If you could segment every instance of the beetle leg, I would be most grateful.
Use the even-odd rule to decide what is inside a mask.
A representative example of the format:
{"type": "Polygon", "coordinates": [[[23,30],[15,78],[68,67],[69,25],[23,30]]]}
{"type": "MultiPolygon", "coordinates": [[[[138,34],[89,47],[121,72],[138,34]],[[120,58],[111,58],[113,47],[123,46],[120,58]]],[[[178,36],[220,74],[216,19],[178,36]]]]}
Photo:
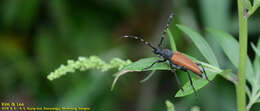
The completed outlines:
{"type": "Polygon", "coordinates": [[[182,70],[183,70],[184,67],[177,65],[173,63],[171,63],[172,67],[182,70]]]}
{"type": "Polygon", "coordinates": [[[182,91],[183,93],[184,91],[184,90],[179,78],[178,77],[174,68],[170,63],[171,71],[173,74],[174,72],[174,75],[177,81],[177,83],[179,87],[182,91]]]}
{"type": "Polygon", "coordinates": [[[150,68],[154,65],[158,63],[165,62],[166,62],[166,59],[162,60],[158,60],[154,62],[149,66],[143,69],[144,70],[146,70],[150,68]]]}
{"type": "Polygon", "coordinates": [[[214,84],[212,85],[216,85],[211,81],[210,81],[207,75],[203,66],[201,63],[195,63],[203,68],[202,69],[202,70],[204,74],[207,81],[209,81],[209,83],[214,84]]]}
{"type": "Polygon", "coordinates": [[[173,63],[171,64],[178,69],[182,70],[188,73],[188,77],[191,85],[196,96],[198,96],[192,81],[190,73],[189,74],[188,69],[185,68],[185,67],[177,65],[173,63]]]}
{"type": "Polygon", "coordinates": [[[198,96],[195,88],[192,81],[190,73],[189,74],[188,70],[185,71],[188,73],[188,77],[191,85],[196,96],[198,96]]]}

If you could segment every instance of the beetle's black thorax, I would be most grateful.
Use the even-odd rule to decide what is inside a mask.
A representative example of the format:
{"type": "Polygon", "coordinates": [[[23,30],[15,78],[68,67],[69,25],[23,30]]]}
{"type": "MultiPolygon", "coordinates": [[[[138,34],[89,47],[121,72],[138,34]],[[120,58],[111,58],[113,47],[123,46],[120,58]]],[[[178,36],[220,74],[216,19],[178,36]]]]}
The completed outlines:
{"type": "Polygon", "coordinates": [[[154,53],[168,60],[170,60],[173,55],[173,52],[171,50],[167,49],[156,48],[158,49],[154,50],[154,53]]]}

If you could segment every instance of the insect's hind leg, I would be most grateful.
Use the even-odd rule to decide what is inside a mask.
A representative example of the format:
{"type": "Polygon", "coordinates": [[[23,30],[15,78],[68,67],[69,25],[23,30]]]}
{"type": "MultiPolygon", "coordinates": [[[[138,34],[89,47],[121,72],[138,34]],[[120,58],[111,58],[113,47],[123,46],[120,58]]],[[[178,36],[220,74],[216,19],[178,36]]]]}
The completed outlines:
{"type": "Polygon", "coordinates": [[[209,81],[209,83],[214,84],[212,85],[216,85],[211,81],[210,81],[207,75],[203,66],[201,63],[195,63],[199,66],[201,66],[203,72],[207,81],[209,81]]]}
{"type": "Polygon", "coordinates": [[[188,77],[191,85],[196,96],[198,97],[197,93],[192,81],[190,73],[189,74],[188,70],[184,71],[188,73],[188,77]]]}
{"type": "Polygon", "coordinates": [[[188,73],[188,77],[193,90],[196,96],[198,97],[197,92],[193,84],[193,81],[192,81],[190,73],[189,74],[188,69],[185,68],[185,67],[174,64],[171,64],[178,69],[182,70],[188,73]]]}
{"type": "Polygon", "coordinates": [[[177,75],[173,65],[171,64],[170,63],[171,72],[175,74],[174,75],[177,81],[177,83],[180,89],[184,92],[184,90],[179,78],[178,79],[178,75],[177,75]]]}

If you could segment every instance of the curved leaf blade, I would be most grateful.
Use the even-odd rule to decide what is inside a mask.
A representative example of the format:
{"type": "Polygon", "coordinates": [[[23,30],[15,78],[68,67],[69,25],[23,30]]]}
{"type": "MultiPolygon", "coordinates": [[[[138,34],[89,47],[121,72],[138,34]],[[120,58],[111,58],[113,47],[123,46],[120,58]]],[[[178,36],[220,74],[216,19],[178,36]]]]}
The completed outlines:
{"type": "MultiPolygon", "coordinates": [[[[236,68],[238,68],[239,60],[239,43],[235,40],[233,36],[227,33],[216,29],[208,28],[207,27],[207,31],[210,32],[220,45],[231,62],[236,68]]],[[[255,77],[256,75],[254,73],[252,64],[249,58],[247,56],[247,65],[246,76],[248,81],[253,85],[255,81],[255,77]]]]}
{"type": "Polygon", "coordinates": [[[152,72],[148,74],[148,76],[144,78],[144,79],[139,82],[142,83],[143,83],[150,79],[155,73],[157,71],[153,70],[152,72]]]}
{"type": "Polygon", "coordinates": [[[206,41],[198,32],[194,31],[194,30],[182,25],[177,25],[178,28],[182,31],[188,35],[197,47],[202,54],[207,60],[210,64],[214,64],[213,65],[218,67],[219,66],[216,58],[214,53],[209,45],[206,41]]]}
{"type": "Polygon", "coordinates": [[[250,1],[248,0],[242,0],[243,7],[249,10],[252,8],[252,5],[250,1]]]}
{"type": "MultiPolygon", "coordinates": [[[[120,71],[118,73],[114,74],[115,78],[113,82],[111,88],[111,92],[114,88],[116,83],[119,78],[120,77],[125,74],[129,72],[140,72],[145,70],[142,69],[149,67],[147,66],[149,66],[154,62],[160,59],[161,58],[155,57],[150,57],[152,58],[147,58],[141,59],[126,66],[120,71]]],[[[145,71],[153,70],[153,71],[158,70],[170,70],[170,69],[167,63],[159,63],[154,65],[152,65],[154,66],[146,70],[145,71]]]]}
{"type": "Polygon", "coordinates": [[[238,46],[239,46],[238,42],[229,34],[227,33],[221,32],[217,30],[209,28],[207,28],[207,31],[211,33],[215,38],[222,48],[233,65],[237,68],[238,68],[238,64],[239,56],[238,57],[239,51],[238,46]]]}
{"type": "MultiPolygon", "coordinates": [[[[260,65],[260,55],[258,55],[256,54],[254,61],[254,66],[255,72],[257,76],[256,75],[257,80],[256,78],[256,84],[258,84],[257,87],[259,91],[260,89],[260,84],[259,86],[260,82],[260,67],[259,69],[260,65]]],[[[256,46],[254,50],[259,50],[258,51],[260,50],[260,39],[258,39],[257,48],[256,46]]],[[[256,51],[254,52],[258,53],[256,51]]]]}
{"type": "Polygon", "coordinates": [[[167,107],[167,111],[175,111],[174,104],[167,100],[166,101],[165,103],[167,107]]]}
{"type": "Polygon", "coordinates": [[[260,56],[260,49],[257,49],[256,47],[252,42],[251,45],[257,56],[260,56]]]}
{"type": "MultiPolygon", "coordinates": [[[[144,58],[132,63],[133,64],[130,64],[123,68],[121,71],[126,70],[130,70],[140,72],[140,71],[144,71],[143,69],[148,67],[154,62],[158,60],[162,60],[160,58],[156,57],[151,57],[149,58],[144,58]]],[[[170,69],[167,63],[158,63],[154,65],[152,65],[154,66],[150,68],[145,71],[152,70],[170,70],[170,69]]]]}
{"type": "Polygon", "coordinates": [[[167,32],[169,36],[171,48],[173,51],[177,51],[177,50],[176,46],[175,41],[171,32],[168,28],[167,31],[167,32]]]}
{"type": "MultiPolygon", "coordinates": [[[[183,93],[180,89],[176,94],[175,97],[181,97],[189,95],[193,93],[194,93],[191,85],[190,84],[189,80],[188,83],[187,81],[183,87],[184,91],[183,93]]],[[[205,79],[193,79],[193,84],[196,90],[197,91],[206,85],[207,85],[208,81],[205,79]]],[[[206,67],[205,69],[207,74],[210,80],[213,80],[217,73],[221,73],[223,74],[227,73],[231,73],[231,70],[225,70],[221,72],[215,72],[209,71],[206,67]]]]}

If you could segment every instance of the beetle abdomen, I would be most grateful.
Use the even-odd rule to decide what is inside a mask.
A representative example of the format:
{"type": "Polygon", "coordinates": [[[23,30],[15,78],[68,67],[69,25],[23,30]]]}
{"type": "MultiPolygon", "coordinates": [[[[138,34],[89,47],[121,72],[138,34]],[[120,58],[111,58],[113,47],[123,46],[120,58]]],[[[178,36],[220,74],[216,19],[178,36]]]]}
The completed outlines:
{"type": "Polygon", "coordinates": [[[171,63],[172,62],[177,65],[182,66],[190,70],[199,75],[201,75],[201,73],[200,69],[197,64],[196,64],[188,58],[179,52],[175,51],[171,59],[171,63]]]}

